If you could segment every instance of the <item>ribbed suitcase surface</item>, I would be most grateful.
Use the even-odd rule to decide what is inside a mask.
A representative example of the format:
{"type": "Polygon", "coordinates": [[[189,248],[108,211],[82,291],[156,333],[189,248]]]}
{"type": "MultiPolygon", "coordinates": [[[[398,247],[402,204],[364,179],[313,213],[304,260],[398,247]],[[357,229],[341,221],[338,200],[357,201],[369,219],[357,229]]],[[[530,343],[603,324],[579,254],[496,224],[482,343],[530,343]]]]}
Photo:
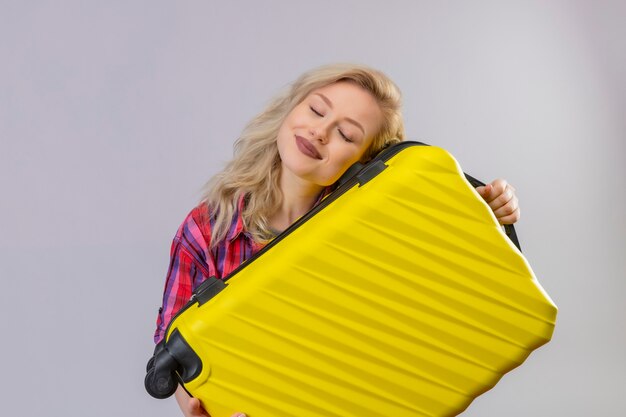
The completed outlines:
{"type": "Polygon", "coordinates": [[[362,185],[356,184],[241,268],[228,280],[226,288],[203,305],[191,304],[169,324],[168,337],[176,329],[202,360],[202,372],[184,386],[194,396],[200,398],[212,417],[228,417],[235,411],[243,411],[250,417],[369,417],[452,416],[461,413],[475,397],[494,386],[503,374],[522,363],[532,350],[551,340],[557,309],[535,278],[526,260],[503,232],[490,209],[468,183],[454,158],[440,148],[425,146],[407,146],[385,162],[386,168],[362,185]]]}

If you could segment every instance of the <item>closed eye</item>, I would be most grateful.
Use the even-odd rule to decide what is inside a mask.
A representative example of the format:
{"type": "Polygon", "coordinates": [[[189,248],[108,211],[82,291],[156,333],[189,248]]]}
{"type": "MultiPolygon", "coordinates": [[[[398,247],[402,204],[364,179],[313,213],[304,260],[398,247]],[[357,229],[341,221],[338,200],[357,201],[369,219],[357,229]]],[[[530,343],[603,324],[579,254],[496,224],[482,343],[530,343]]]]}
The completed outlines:
{"type": "Polygon", "coordinates": [[[318,116],[321,117],[323,117],[323,115],[314,108],[311,106],[310,105],[310,110],[318,116]]]}
{"type": "Polygon", "coordinates": [[[337,129],[339,133],[346,142],[351,143],[353,142],[353,140],[344,134],[341,129],[337,128],[339,129],[337,129]]]}

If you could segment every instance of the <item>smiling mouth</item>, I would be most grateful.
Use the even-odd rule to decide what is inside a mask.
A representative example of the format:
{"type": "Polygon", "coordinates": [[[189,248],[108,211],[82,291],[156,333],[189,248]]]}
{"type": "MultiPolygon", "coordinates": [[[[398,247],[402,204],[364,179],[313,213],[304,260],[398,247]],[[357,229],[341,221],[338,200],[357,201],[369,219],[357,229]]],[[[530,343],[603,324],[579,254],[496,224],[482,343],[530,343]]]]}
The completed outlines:
{"type": "Polygon", "coordinates": [[[309,141],[302,137],[296,135],[295,138],[297,146],[300,151],[307,156],[311,158],[320,160],[323,159],[321,155],[313,145],[309,141]]]}

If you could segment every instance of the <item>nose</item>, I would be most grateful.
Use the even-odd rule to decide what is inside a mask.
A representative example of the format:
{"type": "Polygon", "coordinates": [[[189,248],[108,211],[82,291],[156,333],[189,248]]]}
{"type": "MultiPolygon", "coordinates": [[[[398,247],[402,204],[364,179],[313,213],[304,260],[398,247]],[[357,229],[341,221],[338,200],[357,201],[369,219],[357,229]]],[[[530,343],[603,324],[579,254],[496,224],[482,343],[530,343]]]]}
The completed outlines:
{"type": "Polygon", "coordinates": [[[316,127],[312,127],[309,129],[312,139],[318,141],[323,144],[327,144],[327,138],[326,129],[325,129],[321,126],[314,126],[316,127]]]}

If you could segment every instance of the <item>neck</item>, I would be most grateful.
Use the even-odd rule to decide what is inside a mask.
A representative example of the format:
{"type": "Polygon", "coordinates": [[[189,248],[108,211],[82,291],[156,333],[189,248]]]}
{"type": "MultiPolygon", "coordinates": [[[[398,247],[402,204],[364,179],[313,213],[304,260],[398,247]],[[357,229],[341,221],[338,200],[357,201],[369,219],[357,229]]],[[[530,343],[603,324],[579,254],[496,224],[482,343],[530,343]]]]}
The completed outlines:
{"type": "Polygon", "coordinates": [[[323,186],[317,185],[303,180],[294,176],[283,175],[281,171],[280,180],[280,187],[283,197],[279,207],[270,219],[270,226],[278,231],[282,231],[288,227],[307,212],[310,210],[324,188],[323,186]]]}

